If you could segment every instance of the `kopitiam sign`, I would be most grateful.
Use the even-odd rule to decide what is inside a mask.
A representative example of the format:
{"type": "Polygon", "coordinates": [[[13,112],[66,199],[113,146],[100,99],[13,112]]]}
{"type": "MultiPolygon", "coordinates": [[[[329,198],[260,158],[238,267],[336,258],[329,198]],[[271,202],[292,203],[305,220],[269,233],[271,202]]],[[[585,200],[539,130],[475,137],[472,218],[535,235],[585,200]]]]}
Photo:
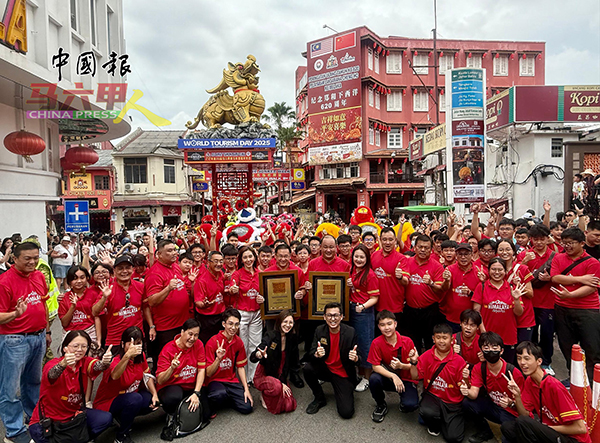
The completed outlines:
{"type": "Polygon", "coordinates": [[[334,163],[338,163],[357,162],[361,160],[362,156],[362,146],[360,142],[351,143],[335,145],[312,147],[309,148],[309,165],[322,165],[334,163]]]}
{"type": "Polygon", "coordinates": [[[409,145],[409,161],[417,160],[435,152],[442,150],[446,148],[446,124],[443,124],[436,127],[414,140],[409,145]]]}

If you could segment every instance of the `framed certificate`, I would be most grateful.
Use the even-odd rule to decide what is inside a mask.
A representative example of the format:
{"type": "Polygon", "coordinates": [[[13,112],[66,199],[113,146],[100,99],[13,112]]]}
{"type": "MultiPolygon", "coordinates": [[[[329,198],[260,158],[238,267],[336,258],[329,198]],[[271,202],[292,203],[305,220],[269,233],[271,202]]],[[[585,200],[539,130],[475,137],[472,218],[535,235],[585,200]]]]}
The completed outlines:
{"type": "Polygon", "coordinates": [[[264,319],[274,319],[281,311],[290,309],[296,318],[300,316],[300,300],[297,300],[293,297],[298,290],[299,282],[297,270],[287,270],[285,271],[279,271],[259,272],[259,278],[260,294],[265,298],[264,302],[261,306],[261,317],[264,319]]]}
{"type": "Polygon", "coordinates": [[[342,310],[343,320],[349,320],[349,288],[346,281],[349,277],[349,273],[345,272],[340,273],[324,272],[310,272],[309,277],[312,287],[308,301],[309,312],[307,318],[315,320],[323,320],[324,309],[327,304],[333,302],[339,302],[342,306],[342,310]]]}

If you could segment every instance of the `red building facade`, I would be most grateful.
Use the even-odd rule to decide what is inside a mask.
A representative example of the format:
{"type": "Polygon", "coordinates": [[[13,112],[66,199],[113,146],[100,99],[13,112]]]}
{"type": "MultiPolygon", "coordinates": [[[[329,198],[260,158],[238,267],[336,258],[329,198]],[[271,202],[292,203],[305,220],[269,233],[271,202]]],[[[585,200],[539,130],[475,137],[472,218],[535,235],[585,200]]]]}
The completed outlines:
{"type": "Polygon", "coordinates": [[[408,162],[408,145],[411,140],[445,120],[445,70],[457,67],[481,67],[486,69],[488,98],[513,85],[543,85],[545,77],[545,42],[480,41],[470,40],[438,40],[435,54],[433,40],[398,37],[380,37],[365,26],[307,43],[307,65],[297,68],[295,81],[297,119],[304,132],[304,139],[298,145],[304,152],[303,162],[307,170],[307,190],[293,198],[291,206],[301,203],[311,205],[314,211],[324,212],[332,208],[348,221],[351,211],[358,205],[369,205],[374,212],[381,207],[391,210],[395,207],[420,203],[423,193],[423,177],[416,175],[416,166],[408,162]],[[437,91],[433,65],[437,62],[439,66],[437,91]],[[436,113],[436,99],[440,108],[436,113]]]}

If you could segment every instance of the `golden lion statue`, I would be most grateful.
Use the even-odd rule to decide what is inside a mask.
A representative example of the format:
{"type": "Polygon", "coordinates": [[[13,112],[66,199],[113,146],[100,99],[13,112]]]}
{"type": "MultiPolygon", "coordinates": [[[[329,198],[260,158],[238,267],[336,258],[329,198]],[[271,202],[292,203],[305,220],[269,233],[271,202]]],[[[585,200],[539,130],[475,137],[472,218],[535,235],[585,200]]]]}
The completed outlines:
{"type": "Polygon", "coordinates": [[[219,85],[206,91],[210,94],[215,94],[203,105],[193,123],[189,120],[185,126],[189,129],[195,129],[201,121],[206,128],[219,128],[224,123],[230,123],[234,125],[247,122],[259,122],[265,107],[265,101],[257,88],[259,79],[256,75],[260,70],[253,55],[248,55],[246,63],[228,63],[228,68],[223,70],[223,77],[219,85]],[[232,97],[228,92],[228,88],[232,88],[235,93],[232,97]]]}

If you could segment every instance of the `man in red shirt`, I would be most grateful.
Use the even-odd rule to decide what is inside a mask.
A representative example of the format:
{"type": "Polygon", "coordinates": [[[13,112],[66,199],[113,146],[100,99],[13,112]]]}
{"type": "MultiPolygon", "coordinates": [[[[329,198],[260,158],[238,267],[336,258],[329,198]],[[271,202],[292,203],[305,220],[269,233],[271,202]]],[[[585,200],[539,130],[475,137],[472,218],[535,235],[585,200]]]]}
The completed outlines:
{"type": "Polygon", "coordinates": [[[231,299],[229,292],[229,288],[231,285],[231,276],[237,269],[238,253],[238,249],[234,245],[230,243],[226,243],[221,249],[221,253],[223,256],[224,262],[222,270],[223,274],[224,286],[223,299],[224,297],[224,305],[229,308],[232,304],[231,299]]]}
{"type": "Polygon", "coordinates": [[[362,229],[360,226],[356,225],[351,225],[348,229],[348,234],[351,238],[351,249],[354,249],[361,241],[362,229]]]}
{"type": "Polygon", "coordinates": [[[306,410],[307,414],[316,414],[326,403],[325,395],[319,381],[332,382],[338,414],[343,418],[348,419],[354,415],[354,390],[359,381],[356,375],[356,365],[359,360],[357,349],[357,339],[353,328],[342,323],[341,304],[333,302],[326,305],[324,309],[324,317],[326,324],[316,328],[310,352],[311,360],[304,367],[305,378],[314,396],[314,400],[309,404],[306,410]]]}
{"type": "Polygon", "coordinates": [[[467,365],[463,358],[453,351],[452,342],[452,329],[447,323],[437,324],[433,329],[433,336],[434,346],[419,357],[416,350],[410,356],[411,370],[411,376],[414,380],[423,379],[424,390],[420,406],[420,415],[428,429],[429,434],[437,436],[441,433],[446,441],[453,442],[461,442],[464,437],[464,419],[462,407],[463,396],[459,386],[463,378],[463,372],[467,365]]]}
{"type": "Polygon", "coordinates": [[[553,343],[554,331],[554,308],[555,296],[551,289],[552,288],[550,270],[552,261],[556,254],[548,245],[550,241],[550,231],[545,225],[537,224],[528,229],[533,247],[519,254],[518,261],[527,266],[534,278],[531,283],[533,288],[534,296],[532,301],[535,315],[536,326],[533,330],[532,341],[541,347],[543,354],[543,369],[551,375],[555,375],[550,365],[554,349],[553,343]]]}
{"type": "Polygon", "coordinates": [[[33,243],[26,242],[18,244],[13,250],[14,265],[0,276],[0,362],[0,418],[6,429],[5,442],[27,443],[31,440],[23,419],[23,412],[30,418],[40,396],[40,382],[42,375],[42,360],[51,339],[48,323],[48,312],[46,304],[48,289],[44,275],[36,269],[39,259],[39,247],[33,243]]]}
{"type": "Polygon", "coordinates": [[[247,361],[244,345],[238,334],[241,318],[241,314],[235,309],[229,308],[222,313],[222,330],[208,340],[206,347],[206,378],[204,383],[206,387],[209,403],[214,417],[216,409],[223,406],[229,402],[235,410],[243,414],[248,414],[252,412],[253,400],[247,384],[245,368],[247,361]]]}
{"type": "Polygon", "coordinates": [[[204,344],[221,329],[222,314],[225,310],[224,297],[224,278],[222,270],[224,260],[222,254],[217,251],[212,251],[208,254],[207,271],[198,277],[194,285],[194,299],[197,319],[201,325],[199,338],[204,344]]]}
{"type": "Polygon", "coordinates": [[[164,345],[172,341],[181,330],[181,326],[190,316],[189,310],[190,296],[186,287],[184,278],[180,268],[177,263],[177,252],[176,245],[170,240],[160,240],[157,246],[157,260],[150,270],[144,284],[145,297],[143,301],[150,306],[153,320],[156,331],[156,336],[151,351],[154,362],[158,362],[158,357],[164,345]]]}
{"type": "Polygon", "coordinates": [[[488,269],[490,260],[496,256],[497,247],[497,243],[494,239],[484,238],[478,242],[478,248],[479,258],[473,262],[477,272],[482,271],[487,277],[488,273],[488,269]]]}
{"type": "Polygon", "coordinates": [[[555,303],[555,326],[559,344],[569,369],[572,344],[580,344],[586,355],[586,363],[589,380],[593,379],[594,364],[600,363],[600,335],[597,328],[600,321],[598,288],[600,284],[600,263],[584,251],[585,235],[579,228],[568,228],[562,234],[563,245],[566,253],[556,254],[551,265],[552,290],[556,296],[555,303]]]}
{"type": "Polygon", "coordinates": [[[471,309],[465,309],[460,315],[460,325],[461,331],[454,334],[454,352],[460,355],[468,364],[470,369],[482,360],[483,356],[478,343],[479,337],[479,328],[482,322],[482,318],[480,313],[471,309]]]}
{"type": "Polygon", "coordinates": [[[264,271],[270,266],[271,261],[273,257],[273,252],[271,247],[266,245],[262,245],[258,250],[258,264],[257,268],[259,272],[264,271]]]}
{"type": "MultiPolygon", "coordinates": [[[[503,437],[510,442],[520,443],[557,442],[574,443],[578,442],[591,443],[587,427],[582,415],[570,394],[561,382],[549,375],[541,368],[542,361],[542,353],[540,348],[531,342],[526,341],[519,344],[516,351],[518,363],[526,379],[522,389],[513,375],[509,373],[507,385],[513,396],[515,406],[519,415],[516,420],[503,423],[501,429],[503,437]]],[[[571,237],[567,237],[567,241],[571,241],[571,237]]]]}
{"type": "Polygon", "coordinates": [[[410,338],[402,336],[396,331],[397,323],[395,315],[391,311],[383,310],[377,314],[376,321],[382,335],[374,339],[370,347],[368,358],[368,362],[373,365],[373,372],[369,379],[369,388],[376,403],[376,407],[371,416],[374,422],[382,422],[387,412],[387,404],[385,400],[385,391],[398,392],[400,399],[400,408],[402,412],[412,412],[418,408],[418,394],[416,384],[409,374],[411,366],[409,356],[411,352],[415,355],[414,345],[410,338]]]}
{"type": "Polygon", "coordinates": [[[380,296],[376,308],[377,312],[387,310],[393,312],[396,318],[401,318],[404,307],[404,300],[405,288],[400,281],[404,279],[407,284],[409,279],[401,273],[406,266],[407,262],[407,258],[396,250],[397,244],[395,231],[390,227],[386,227],[381,230],[380,237],[381,249],[373,253],[371,257],[371,266],[375,274],[379,278],[380,296]]]}
{"type": "Polygon", "coordinates": [[[429,348],[433,345],[432,336],[433,326],[445,320],[440,314],[439,303],[444,293],[450,286],[450,275],[443,279],[443,266],[431,258],[432,244],[431,238],[425,235],[417,235],[415,246],[416,255],[407,259],[407,265],[402,271],[407,278],[402,280],[402,284],[406,285],[405,294],[406,305],[404,309],[402,333],[410,337],[418,350],[422,348],[423,342],[425,348],[429,348]]]}
{"type": "Polygon", "coordinates": [[[311,255],[310,258],[311,260],[316,258],[320,256],[321,254],[321,238],[317,237],[318,236],[314,236],[309,239],[309,247],[311,251],[311,255]]]}
{"type": "Polygon", "coordinates": [[[349,263],[350,263],[352,251],[352,238],[348,235],[342,234],[337,237],[338,255],[339,257],[349,263]]]}
{"type": "Polygon", "coordinates": [[[466,413],[471,415],[475,422],[477,433],[469,438],[469,443],[481,443],[493,439],[494,435],[486,420],[499,424],[514,420],[518,413],[514,404],[511,392],[508,388],[508,381],[506,377],[511,374],[518,386],[522,389],[524,385],[524,379],[522,373],[511,364],[501,358],[504,347],[503,339],[495,332],[485,332],[479,338],[479,345],[482,350],[485,361],[477,364],[470,373],[470,380],[467,378],[465,383],[461,384],[460,388],[462,393],[466,398],[463,404],[466,413]]]}

